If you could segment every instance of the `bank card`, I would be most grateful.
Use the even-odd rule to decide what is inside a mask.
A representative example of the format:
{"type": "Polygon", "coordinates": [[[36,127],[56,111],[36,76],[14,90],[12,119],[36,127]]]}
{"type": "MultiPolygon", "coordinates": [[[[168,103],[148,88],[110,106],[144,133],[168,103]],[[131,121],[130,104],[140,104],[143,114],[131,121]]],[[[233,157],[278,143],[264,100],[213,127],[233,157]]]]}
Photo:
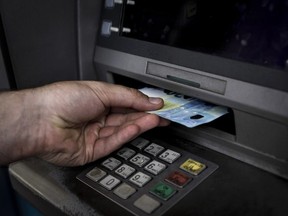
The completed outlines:
{"type": "Polygon", "coordinates": [[[163,108],[155,111],[149,111],[149,112],[171,121],[176,122],[190,128],[203,124],[210,122],[228,113],[228,109],[226,107],[222,106],[215,105],[196,98],[184,96],[184,95],[171,91],[157,88],[144,87],[146,88],[139,89],[141,92],[150,97],[159,97],[163,99],[164,103],[163,108]]]}

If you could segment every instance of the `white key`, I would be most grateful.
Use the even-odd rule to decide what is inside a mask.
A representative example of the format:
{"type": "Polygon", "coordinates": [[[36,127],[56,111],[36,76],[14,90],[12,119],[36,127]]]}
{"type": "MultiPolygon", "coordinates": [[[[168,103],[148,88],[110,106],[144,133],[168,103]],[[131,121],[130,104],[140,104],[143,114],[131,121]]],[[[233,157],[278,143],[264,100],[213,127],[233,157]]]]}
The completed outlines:
{"type": "Polygon", "coordinates": [[[134,157],[130,159],[130,162],[140,167],[141,167],[147,163],[150,159],[151,158],[147,157],[144,155],[138,153],[138,154],[134,156],[134,157]]]}
{"type": "Polygon", "coordinates": [[[151,173],[155,175],[157,175],[161,172],[166,168],[166,165],[157,161],[154,160],[151,162],[147,165],[146,165],[144,169],[151,173]]]}
{"type": "Polygon", "coordinates": [[[173,151],[169,149],[168,149],[162,153],[162,154],[158,157],[164,161],[169,162],[167,163],[172,163],[178,158],[182,155],[181,154],[177,152],[173,151]]]}
{"type": "Polygon", "coordinates": [[[116,168],[115,173],[121,176],[126,179],[128,177],[134,172],[135,172],[135,169],[133,167],[126,165],[128,164],[125,164],[121,165],[117,170],[116,168]]]}
{"type": "Polygon", "coordinates": [[[155,143],[150,144],[149,146],[144,149],[144,151],[154,156],[157,156],[160,152],[164,150],[164,147],[159,145],[155,143]]]}
{"type": "Polygon", "coordinates": [[[126,160],[127,160],[133,156],[133,154],[134,156],[136,152],[133,150],[129,148],[123,148],[117,152],[117,155],[126,160]]]}
{"type": "Polygon", "coordinates": [[[121,182],[120,180],[116,178],[111,175],[108,175],[108,176],[104,178],[104,179],[99,182],[100,184],[101,185],[106,188],[106,189],[111,190],[121,182]]]}
{"type": "Polygon", "coordinates": [[[103,162],[102,163],[103,166],[112,171],[113,170],[121,164],[122,163],[118,160],[112,157],[109,158],[103,162]]]}
{"type": "Polygon", "coordinates": [[[151,177],[141,172],[139,172],[137,173],[130,178],[129,181],[135,184],[140,187],[142,187],[151,180],[151,177]]]}
{"type": "Polygon", "coordinates": [[[141,137],[139,137],[135,139],[131,142],[131,146],[132,145],[140,150],[141,150],[150,143],[149,142],[149,141],[141,137]]]}

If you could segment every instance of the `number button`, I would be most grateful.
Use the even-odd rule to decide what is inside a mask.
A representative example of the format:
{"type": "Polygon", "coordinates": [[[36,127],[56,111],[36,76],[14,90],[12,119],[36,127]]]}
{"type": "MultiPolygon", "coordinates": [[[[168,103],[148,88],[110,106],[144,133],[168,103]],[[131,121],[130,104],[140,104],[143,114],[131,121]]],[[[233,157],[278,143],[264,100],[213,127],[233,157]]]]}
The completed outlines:
{"type": "Polygon", "coordinates": [[[148,147],[147,146],[144,150],[144,151],[154,156],[157,156],[160,152],[164,150],[164,147],[161,146],[155,143],[150,144],[148,147]]]}
{"type": "Polygon", "coordinates": [[[112,171],[113,170],[121,164],[122,163],[118,160],[112,157],[109,158],[102,163],[103,166],[112,171]]]}
{"type": "Polygon", "coordinates": [[[138,153],[137,155],[136,155],[132,158],[131,158],[130,162],[138,166],[139,167],[141,167],[147,163],[150,159],[150,158],[138,153]]]}
{"type": "Polygon", "coordinates": [[[146,166],[145,167],[144,169],[151,173],[155,175],[157,175],[161,172],[166,168],[166,165],[154,160],[151,162],[146,166]]]}
{"type": "Polygon", "coordinates": [[[129,181],[140,187],[142,187],[151,180],[151,177],[141,172],[139,172],[137,173],[129,179],[129,181]]]}
{"type": "Polygon", "coordinates": [[[169,149],[168,149],[160,155],[159,158],[171,164],[172,163],[178,158],[182,155],[181,154],[177,152],[173,151],[169,149]]]}
{"type": "Polygon", "coordinates": [[[116,168],[115,173],[121,176],[126,179],[128,177],[136,170],[132,167],[127,165],[128,164],[124,164],[122,165],[117,169],[116,168]]]}
{"type": "Polygon", "coordinates": [[[127,160],[133,156],[133,154],[134,156],[136,152],[133,150],[129,148],[124,148],[120,150],[117,152],[117,155],[126,160],[127,160]]]}
{"type": "Polygon", "coordinates": [[[104,179],[100,181],[100,185],[101,185],[106,188],[106,189],[111,190],[120,183],[120,180],[110,175],[108,175],[108,176],[104,178],[104,179]]]}
{"type": "Polygon", "coordinates": [[[139,137],[135,139],[131,142],[131,145],[139,149],[140,150],[141,150],[149,144],[149,141],[143,138],[139,137]]]}

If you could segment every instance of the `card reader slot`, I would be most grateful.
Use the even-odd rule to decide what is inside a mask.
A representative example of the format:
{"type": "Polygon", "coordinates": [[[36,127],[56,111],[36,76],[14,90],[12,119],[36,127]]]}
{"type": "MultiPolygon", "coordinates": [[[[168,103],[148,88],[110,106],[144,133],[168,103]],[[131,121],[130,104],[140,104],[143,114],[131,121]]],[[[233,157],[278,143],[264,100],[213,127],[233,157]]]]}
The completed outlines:
{"type": "Polygon", "coordinates": [[[179,78],[171,75],[167,75],[167,79],[169,79],[169,80],[177,82],[183,84],[198,88],[202,87],[201,86],[201,84],[197,82],[192,81],[179,78]]]}
{"type": "Polygon", "coordinates": [[[170,80],[175,82],[194,87],[209,91],[220,94],[224,95],[225,93],[227,81],[219,79],[214,77],[203,75],[200,71],[192,70],[190,71],[166,65],[164,65],[152,62],[147,62],[147,64],[146,73],[155,76],[170,80]]]}

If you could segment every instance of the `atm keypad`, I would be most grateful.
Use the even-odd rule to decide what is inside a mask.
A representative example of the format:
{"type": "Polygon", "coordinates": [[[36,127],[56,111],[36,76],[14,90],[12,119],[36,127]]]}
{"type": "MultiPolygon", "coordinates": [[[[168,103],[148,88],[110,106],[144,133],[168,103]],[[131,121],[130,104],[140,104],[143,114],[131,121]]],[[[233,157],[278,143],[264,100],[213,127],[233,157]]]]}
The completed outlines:
{"type": "Polygon", "coordinates": [[[77,179],[121,206],[136,215],[162,215],[191,191],[206,178],[217,169],[217,165],[209,161],[174,146],[164,143],[160,143],[151,142],[147,139],[139,137],[107,157],[98,161],[91,167],[78,175],[77,179]]]}

